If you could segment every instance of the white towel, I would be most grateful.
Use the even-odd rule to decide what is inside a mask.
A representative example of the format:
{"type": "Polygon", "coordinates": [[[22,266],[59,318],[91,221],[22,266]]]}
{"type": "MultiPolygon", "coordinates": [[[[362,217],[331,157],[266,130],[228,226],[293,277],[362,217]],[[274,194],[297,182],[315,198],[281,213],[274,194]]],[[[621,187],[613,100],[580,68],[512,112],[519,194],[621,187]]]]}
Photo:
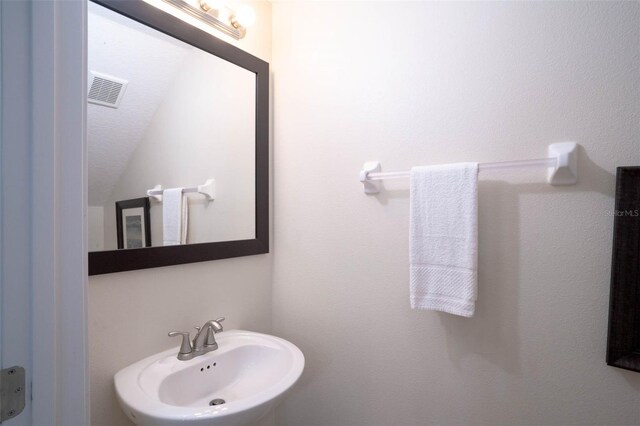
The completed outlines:
{"type": "Polygon", "coordinates": [[[417,167],[411,169],[410,196],[410,302],[413,309],[437,310],[467,317],[473,316],[477,294],[477,185],[478,163],[459,163],[457,164],[417,167]]]}
{"type": "Polygon", "coordinates": [[[163,246],[185,244],[187,235],[188,225],[188,206],[187,197],[183,192],[183,188],[173,188],[164,190],[163,195],[163,246]]]}

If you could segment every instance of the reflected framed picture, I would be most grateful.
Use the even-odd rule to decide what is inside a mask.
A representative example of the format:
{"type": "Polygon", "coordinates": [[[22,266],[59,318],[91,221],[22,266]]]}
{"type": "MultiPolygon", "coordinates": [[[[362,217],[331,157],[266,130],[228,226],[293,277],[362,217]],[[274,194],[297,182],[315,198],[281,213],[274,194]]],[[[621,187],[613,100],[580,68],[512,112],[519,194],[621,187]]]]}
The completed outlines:
{"type": "Polygon", "coordinates": [[[117,245],[118,249],[127,249],[151,247],[150,217],[149,200],[147,197],[118,201],[116,203],[117,245]]]}

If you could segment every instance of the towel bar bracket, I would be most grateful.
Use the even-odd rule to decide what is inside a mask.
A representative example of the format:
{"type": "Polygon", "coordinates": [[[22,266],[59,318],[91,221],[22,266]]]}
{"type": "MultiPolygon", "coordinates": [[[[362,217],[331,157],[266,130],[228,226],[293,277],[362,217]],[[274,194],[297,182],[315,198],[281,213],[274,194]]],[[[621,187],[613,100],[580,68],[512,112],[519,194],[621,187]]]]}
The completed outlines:
{"type": "Polygon", "coordinates": [[[572,142],[565,142],[561,143],[556,143],[548,146],[548,156],[551,158],[556,158],[556,163],[554,167],[548,167],[548,183],[555,186],[572,185],[577,183],[577,163],[578,147],[576,143],[572,142]]]}
{"type": "Polygon", "coordinates": [[[158,202],[162,202],[162,191],[163,193],[162,185],[157,185],[151,190],[147,191],[147,195],[152,199],[158,202]]]}
{"type": "Polygon", "coordinates": [[[368,174],[371,173],[380,172],[381,168],[381,162],[375,161],[364,163],[363,169],[360,173],[359,180],[364,184],[364,190],[365,194],[376,194],[380,192],[381,188],[381,181],[368,180],[368,174]]]}
{"type": "Polygon", "coordinates": [[[197,190],[197,192],[203,195],[208,199],[206,200],[212,201],[215,199],[216,193],[215,179],[209,179],[202,185],[198,185],[197,190]]]}

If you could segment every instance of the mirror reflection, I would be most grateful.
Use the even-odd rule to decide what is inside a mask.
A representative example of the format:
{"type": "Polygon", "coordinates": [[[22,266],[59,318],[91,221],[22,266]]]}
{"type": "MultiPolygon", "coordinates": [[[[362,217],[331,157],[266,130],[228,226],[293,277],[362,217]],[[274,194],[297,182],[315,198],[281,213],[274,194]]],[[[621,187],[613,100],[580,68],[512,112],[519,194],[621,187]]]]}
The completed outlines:
{"type": "Polygon", "coordinates": [[[88,35],[89,102],[88,107],[89,219],[90,251],[95,251],[251,239],[255,238],[255,198],[256,78],[254,73],[95,4],[89,2],[88,35]]]}

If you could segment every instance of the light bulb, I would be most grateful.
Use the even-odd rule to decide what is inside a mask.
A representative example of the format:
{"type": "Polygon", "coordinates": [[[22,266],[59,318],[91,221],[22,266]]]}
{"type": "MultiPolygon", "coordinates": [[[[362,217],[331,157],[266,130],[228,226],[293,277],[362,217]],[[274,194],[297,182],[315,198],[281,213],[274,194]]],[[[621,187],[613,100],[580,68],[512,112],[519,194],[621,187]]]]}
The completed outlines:
{"type": "Polygon", "coordinates": [[[225,6],[222,6],[221,8],[217,10],[216,16],[220,21],[224,22],[228,22],[232,16],[232,14],[229,8],[225,6]]]}
{"type": "Polygon", "coordinates": [[[254,10],[251,6],[245,5],[240,5],[237,9],[235,13],[235,17],[238,23],[242,26],[246,28],[251,26],[255,23],[256,19],[256,14],[254,10]]]}

